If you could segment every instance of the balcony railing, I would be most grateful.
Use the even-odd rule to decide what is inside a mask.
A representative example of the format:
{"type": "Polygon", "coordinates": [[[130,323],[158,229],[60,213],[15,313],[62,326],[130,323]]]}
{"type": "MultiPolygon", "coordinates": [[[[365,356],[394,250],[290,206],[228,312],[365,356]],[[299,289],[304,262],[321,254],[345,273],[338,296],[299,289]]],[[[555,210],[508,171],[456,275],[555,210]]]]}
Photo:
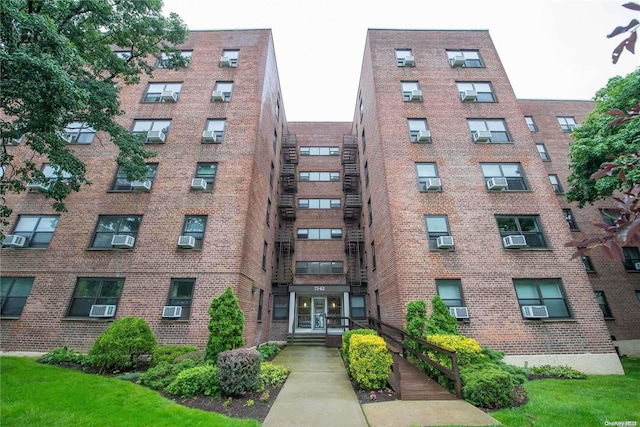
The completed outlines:
{"type": "Polygon", "coordinates": [[[290,194],[286,194],[280,196],[278,200],[278,208],[281,218],[287,220],[296,220],[296,212],[294,200],[294,196],[290,194]]]}

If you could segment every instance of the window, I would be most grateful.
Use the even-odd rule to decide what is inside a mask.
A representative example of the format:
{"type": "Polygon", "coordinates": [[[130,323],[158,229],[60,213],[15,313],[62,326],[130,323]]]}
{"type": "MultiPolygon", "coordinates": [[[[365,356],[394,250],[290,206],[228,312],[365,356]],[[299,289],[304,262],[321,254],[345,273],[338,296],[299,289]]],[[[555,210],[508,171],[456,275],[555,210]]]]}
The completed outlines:
{"type": "Polygon", "coordinates": [[[195,177],[196,178],[204,179],[207,184],[207,188],[206,191],[212,191],[214,184],[215,179],[217,170],[217,163],[198,163],[196,168],[196,172],[195,177]]]}
{"type": "Polygon", "coordinates": [[[152,164],[147,164],[147,173],[144,181],[130,181],[128,178],[123,166],[119,166],[114,180],[111,187],[111,191],[129,192],[133,190],[132,182],[139,183],[147,183],[149,187],[149,191],[153,184],[157,169],[158,163],[154,163],[152,164]]]}
{"type": "Polygon", "coordinates": [[[26,238],[25,248],[46,248],[48,247],[59,220],[59,216],[46,216],[20,215],[17,223],[12,233],[10,234],[22,236],[26,238]]]}
{"type": "Polygon", "coordinates": [[[496,98],[490,83],[470,82],[461,82],[456,84],[460,97],[463,102],[495,102],[496,98]]]}
{"type": "Polygon", "coordinates": [[[167,306],[179,306],[183,308],[179,320],[188,320],[190,316],[190,311],[192,303],[195,283],[195,279],[171,279],[169,294],[167,300],[167,306]]]}
{"type": "Polygon", "coordinates": [[[539,225],[538,216],[496,216],[498,226],[503,243],[505,246],[504,237],[511,235],[521,235],[525,236],[526,242],[526,248],[546,248],[547,246],[542,232],[539,225]]]}
{"type": "Polygon", "coordinates": [[[167,102],[172,103],[178,100],[181,89],[182,83],[150,83],[144,95],[143,102],[152,103],[158,103],[167,102]]]}
{"type": "Polygon", "coordinates": [[[130,57],[131,59],[131,51],[129,50],[121,50],[119,51],[114,51],[113,53],[119,58],[124,60],[125,61],[129,60],[130,57]]]}
{"type": "Polygon", "coordinates": [[[112,278],[79,278],[74,293],[68,313],[68,317],[88,317],[91,310],[92,305],[118,305],[124,283],[124,279],[112,278]]]}
{"type": "Polygon", "coordinates": [[[427,232],[428,244],[430,250],[437,250],[437,238],[443,236],[450,236],[451,234],[449,228],[448,219],[446,215],[425,215],[425,219],[427,232]]]}
{"type": "Polygon", "coordinates": [[[363,102],[362,98],[360,98],[359,109],[360,116],[360,120],[362,120],[364,112],[364,109],[363,102]]]}
{"type": "Polygon", "coordinates": [[[126,235],[134,237],[134,246],[142,219],[142,215],[132,216],[114,216],[110,215],[104,216],[99,216],[97,227],[94,232],[90,248],[106,248],[110,249],[114,247],[112,244],[112,240],[115,235],[126,235]]]}
{"type": "Polygon", "coordinates": [[[619,211],[614,209],[600,209],[600,213],[604,223],[608,224],[610,226],[615,226],[617,220],[619,216],[619,211]]]}
{"type": "Polygon", "coordinates": [[[369,227],[372,224],[373,220],[372,208],[371,199],[369,199],[367,203],[368,213],[369,227]]]}
{"type": "Polygon", "coordinates": [[[565,219],[567,222],[571,231],[578,231],[579,229],[576,222],[571,210],[572,209],[562,209],[565,219]]]}
{"type": "Polygon", "coordinates": [[[338,240],[342,239],[342,229],[338,228],[334,229],[326,228],[314,229],[302,228],[297,229],[297,238],[304,240],[338,240]]]}
{"type": "Polygon", "coordinates": [[[368,162],[365,162],[364,168],[365,176],[365,183],[366,187],[368,187],[370,182],[369,172],[368,167],[368,162]]]}
{"type": "Polygon", "coordinates": [[[343,261],[296,261],[296,274],[343,274],[343,261]]]}
{"type": "Polygon", "coordinates": [[[483,163],[481,166],[482,171],[485,182],[485,187],[487,187],[487,182],[493,178],[505,178],[507,183],[506,191],[524,191],[528,189],[526,182],[523,175],[522,168],[520,163],[483,163]]]}
{"type": "Polygon", "coordinates": [[[230,67],[235,68],[238,64],[239,54],[239,50],[235,49],[224,49],[222,52],[222,56],[220,62],[220,67],[230,67]]]}
{"type": "Polygon", "coordinates": [[[351,306],[350,307],[350,317],[357,319],[366,319],[366,312],[365,295],[352,295],[350,299],[351,306]]]}
{"type": "Polygon", "coordinates": [[[273,295],[273,307],[272,318],[274,321],[283,320],[287,320],[289,312],[289,295],[273,295]]]}
{"type": "Polygon", "coordinates": [[[41,171],[44,175],[46,180],[50,183],[55,183],[60,176],[64,182],[68,182],[72,176],[69,172],[62,170],[59,174],[60,168],[59,166],[52,166],[46,162],[43,166],[41,171]]]}
{"type": "Polygon", "coordinates": [[[418,101],[422,101],[422,94],[419,85],[417,81],[410,81],[406,82],[401,82],[402,92],[404,102],[418,101]]]}
{"type": "Polygon", "coordinates": [[[581,259],[585,268],[586,271],[589,272],[595,272],[595,270],[591,259],[588,255],[582,254],[581,257],[581,259]]]}
{"type": "Polygon", "coordinates": [[[550,182],[555,193],[562,194],[563,190],[559,180],[558,176],[554,174],[549,174],[551,175],[548,175],[550,182]]]}
{"type": "Polygon", "coordinates": [[[271,162],[270,171],[270,178],[269,176],[270,187],[274,187],[273,186],[275,175],[275,168],[273,162],[271,162]]]}
{"type": "Polygon", "coordinates": [[[275,114],[275,120],[277,124],[279,121],[280,110],[280,106],[279,97],[276,101],[275,114]]]}
{"type": "Polygon", "coordinates": [[[577,125],[577,124],[574,117],[557,117],[558,122],[563,132],[572,132],[573,130],[577,125]]]}
{"type": "Polygon", "coordinates": [[[265,241],[263,245],[262,264],[262,268],[265,272],[266,270],[267,263],[268,247],[268,243],[265,241]]]}
{"type": "Polygon", "coordinates": [[[204,236],[207,220],[207,216],[193,216],[189,215],[186,216],[181,234],[181,236],[189,236],[194,237],[195,241],[195,245],[193,249],[202,249],[204,236]]]}
{"type": "Polygon", "coordinates": [[[339,147],[300,147],[300,156],[339,156],[339,147]]]}
{"type": "Polygon", "coordinates": [[[372,240],[371,245],[372,264],[372,268],[374,271],[377,267],[376,254],[375,248],[375,244],[372,240]]]}
{"type": "Polygon", "coordinates": [[[341,209],[341,199],[298,199],[298,209],[341,209]]]}
{"type": "Polygon", "coordinates": [[[299,181],[321,182],[336,181],[340,181],[340,172],[299,172],[299,181]]]}
{"type": "Polygon", "coordinates": [[[362,133],[362,137],[361,142],[362,140],[363,153],[366,149],[366,140],[365,131],[363,128],[362,133]]]}
{"type": "Polygon", "coordinates": [[[377,317],[380,321],[381,319],[381,311],[379,294],[379,290],[375,290],[375,294],[376,310],[377,317]]]}
{"type": "Polygon", "coordinates": [[[213,95],[213,101],[220,101],[229,102],[231,98],[232,90],[233,86],[233,82],[224,82],[220,81],[215,84],[213,95]]]}
{"type": "Polygon", "coordinates": [[[612,318],[611,310],[610,309],[607,302],[603,291],[595,291],[595,296],[601,310],[605,318],[612,318]]]}
{"type": "Polygon", "coordinates": [[[570,318],[569,308],[564,295],[560,279],[515,279],[513,280],[518,300],[520,307],[525,306],[538,306],[542,305],[546,306],[550,318],[570,318]]]}
{"type": "Polygon", "coordinates": [[[209,142],[213,139],[213,142],[219,143],[223,140],[226,122],[226,119],[209,119],[206,123],[205,131],[210,133],[203,135],[203,142],[209,142]],[[212,133],[215,138],[212,138],[209,135],[212,133]]]}
{"type": "Polygon", "coordinates": [[[461,279],[435,279],[438,294],[441,298],[447,307],[464,307],[464,303],[461,290],[461,279]]]}
{"type": "Polygon", "coordinates": [[[470,68],[475,68],[484,67],[483,63],[481,59],[478,51],[460,50],[447,50],[447,56],[451,66],[460,66],[470,68]],[[460,56],[465,61],[460,64],[457,61],[460,56]]]}
{"type": "Polygon", "coordinates": [[[540,156],[543,161],[550,161],[550,158],[545,146],[543,143],[538,143],[537,142],[536,147],[540,156]]]}
{"type": "Polygon", "coordinates": [[[421,118],[417,119],[407,119],[408,124],[410,140],[412,142],[430,142],[431,140],[426,118],[421,118]]]}
{"type": "Polygon", "coordinates": [[[141,140],[145,143],[164,143],[166,139],[171,123],[171,120],[134,120],[134,125],[132,131],[134,133],[140,135],[141,140]]]}
{"type": "Polygon", "coordinates": [[[640,271],[640,249],[636,247],[622,247],[624,258],[623,263],[627,271],[640,271]]]}
{"type": "Polygon", "coordinates": [[[432,188],[430,184],[439,184],[430,179],[434,178],[438,178],[438,173],[437,168],[435,163],[416,163],[416,167],[418,182],[419,191],[423,192],[431,190],[440,190],[440,187],[436,188],[432,188]]]}
{"type": "Polygon", "coordinates": [[[277,129],[274,129],[273,139],[272,141],[272,145],[274,153],[275,154],[277,148],[278,138],[277,129]]]}
{"type": "Polygon", "coordinates": [[[91,144],[94,139],[96,131],[86,123],[78,122],[70,122],[64,129],[64,138],[68,143],[73,144],[91,144]]]}
{"type": "Polygon", "coordinates": [[[260,322],[262,321],[263,300],[264,298],[264,290],[260,289],[259,292],[258,306],[257,315],[257,321],[260,322]]]}
{"type": "Polygon", "coordinates": [[[538,132],[537,126],[536,126],[532,116],[525,116],[525,121],[528,127],[531,132],[538,132]]]}
{"type": "MultiPolygon", "coordinates": [[[[156,64],[156,68],[171,68],[174,64],[174,63],[165,52],[162,52],[160,58],[156,64]]],[[[180,55],[185,61],[185,66],[189,65],[192,55],[192,51],[180,51],[180,55]]]]}
{"type": "Polygon", "coordinates": [[[396,62],[399,67],[411,67],[415,66],[415,63],[411,49],[395,49],[396,62]]]}
{"type": "Polygon", "coordinates": [[[266,213],[266,223],[269,227],[270,223],[270,219],[272,203],[271,202],[269,198],[268,201],[266,213]]]}
{"type": "Polygon", "coordinates": [[[474,142],[480,142],[479,136],[483,136],[483,131],[490,131],[489,142],[494,143],[511,142],[511,138],[506,128],[505,120],[499,119],[493,119],[489,120],[477,119],[468,119],[468,125],[474,142]]]}
{"type": "Polygon", "coordinates": [[[20,316],[25,304],[34,280],[34,277],[0,277],[0,304],[1,306],[0,315],[9,317],[20,316]]]}

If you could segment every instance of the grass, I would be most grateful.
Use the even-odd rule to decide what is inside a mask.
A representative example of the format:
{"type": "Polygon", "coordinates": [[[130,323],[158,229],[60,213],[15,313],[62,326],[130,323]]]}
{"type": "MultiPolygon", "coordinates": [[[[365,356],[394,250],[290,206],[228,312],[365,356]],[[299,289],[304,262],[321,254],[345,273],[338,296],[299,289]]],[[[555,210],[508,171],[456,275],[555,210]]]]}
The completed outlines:
{"type": "Polygon", "coordinates": [[[640,421],[640,359],[621,359],[626,375],[622,376],[610,375],[590,375],[586,380],[562,380],[552,379],[534,380],[524,384],[529,396],[529,402],[521,407],[496,411],[490,414],[504,425],[515,427],[536,426],[553,427],[582,426],[606,426],[605,422],[640,421]]]}
{"type": "Polygon", "coordinates": [[[17,357],[0,357],[0,423],[3,427],[24,426],[44,426],[53,427],[84,426],[88,427],[111,426],[125,427],[134,426],[173,427],[177,426],[238,427],[256,427],[261,424],[256,420],[241,420],[229,418],[220,414],[187,408],[163,397],[159,393],[141,386],[125,381],[37,363],[34,359],[17,357]]]}

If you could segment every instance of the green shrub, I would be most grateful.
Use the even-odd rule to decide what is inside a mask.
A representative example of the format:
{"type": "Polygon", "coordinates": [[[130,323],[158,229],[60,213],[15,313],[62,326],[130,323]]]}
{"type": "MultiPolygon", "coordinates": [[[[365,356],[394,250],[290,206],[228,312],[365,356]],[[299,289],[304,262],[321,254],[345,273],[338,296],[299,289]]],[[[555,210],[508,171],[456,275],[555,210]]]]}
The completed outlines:
{"type": "Polygon", "coordinates": [[[465,400],[474,405],[482,408],[495,409],[511,406],[514,396],[512,391],[513,385],[511,377],[508,373],[497,366],[489,363],[485,363],[480,365],[461,369],[461,376],[463,384],[463,393],[465,400]]]}
{"type": "Polygon", "coordinates": [[[268,385],[279,388],[283,386],[290,372],[290,371],[286,366],[276,365],[270,362],[262,362],[260,368],[260,381],[262,385],[268,385]]]}
{"type": "MultiPolygon", "coordinates": [[[[466,367],[488,361],[487,355],[483,354],[482,349],[477,341],[471,338],[461,335],[455,335],[435,334],[433,335],[428,335],[426,339],[428,342],[448,350],[456,352],[458,365],[461,367],[466,367]]],[[[450,369],[452,368],[450,358],[442,353],[431,350],[429,350],[428,355],[431,359],[437,361],[442,365],[450,369]]]]}
{"type": "Polygon", "coordinates": [[[425,301],[418,300],[416,301],[412,301],[407,304],[407,310],[405,316],[406,330],[409,334],[419,338],[425,337],[426,327],[428,319],[426,305],[425,301]]]}
{"type": "Polygon", "coordinates": [[[275,355],[276,355],[282,351],[280,347],[276,344],[272,343],[270,344],[264,344],[258,347],[257,349],[259,352],[261,356],[261,360],[264,361],[275,355]]]}
{"type": "Polygon", "coordinates": [[[88,356],[72,350],[65,347],[53,350],[41,356],[38,360],[39,363],[45,364],[56,365],[60,365],[66,363],[73,364],[77,364],[83,366],[83,367],[89,365],[90,363],[88,356]]]}
{"type": "Polygon", "coordinates": [[[437,334],[456,335],[458,334],[457,319],[451,315],[449,309],[439,295],[437,295],[432,298],[432,313],[427,322],[426,329],[428,335],[437,334]]]}
{"type": "Polygon", "coordinates": [[[239,349],[235,350],[230,350],[220,353],[217,360],[218,371],[217,376],[218,383],[222,392],[226,396],[240,396],[244,395],[248,392],[257,390],[260,384],[260,373],[261,357],[259,352],[254,349],[239,349]]]}
{"type": "Polygon", "coordinates": [[[586,379],[586,374],[576,370],[567,365],[551,366],[553,365],[541,365],[530,368],[531,374],[537,377],[549,378],[568,379],[586,379]]]}
{"type": "Polygon", "coordinates": [[[124,370],[134,367],[141,363],[141,357],[152,353],[157,344],[153,333],[147,324],[143,319],[134,317],[126,317],[115,321],[103,332],[94,344],[89,353],[91,364],[102,372],[109,370],[115,371],[124,370]]]}
{"type": "Polygon", "coordinates": [[[350,367],[350,371],[354,379],[362,389],[377,389],[386,387],[391,370],[392,358],[388,350],[384,339],[378,336],[368,335],[353,335],[350,339],[349,351],[350,367]]]}
{"type": "Polygon", "coordinates": [[[377,335],[377,331],[370,329],[356,329],[350,330],[344,332],[342,336],[342,349],[341,347],[343,357],[347,370],[349,369],[350,361],[349,354],[350,340],[353,335],[377,335]]]}
{"type": "Polygon", "coordinates": [[[173,363],[176,359],[179,356],[199,350],[196,346],[181,346],[165,345],[161,345],[156,347],[153,352],[150,365],[155,366],[161,362],[166,362],[173,363]]]}
{"type": "Polygon", "coordinates": [[[505,354],[504,352],[485,347],[483,347],[482,352],[488,358],[489,362],[499,367],[511,375],[512,383],[514,387],[527,381],[530,374],[530,370],[524,367],[519,367],[514,365],[506,364],[503,360],[505,354]]]}
{"type": "Polygon", "coordinates": [[[183,397],[191,397],[197,394],[202,393],[208,395],[219,395],[219,388],[217,384],[217,367],[210,365],[200,365],[187,369],[183,370],[177,374],[176,378],[167,386],[166,390],[171,394],[183,397]]]}
{"type": "Polygon", "coordinates": [[[168,362],[161,362],[157,365],[148,369],[146,372],[141,375],[139,380],[140,384],[149,388],[156,390],[164,390],[172,383],[181,371],[200,365],[190,358],[179,362],[170,363],[168,362]]]}
{"type": "Polygon", "coordinates": [[[243,335],[244,323],[244,316],[242,311],[239,307],[238,299],[233,293],[229,286],[219,297],[213,299],[209,311],[210,319],[208,327],[210,333],[208,342],[206,346],[206,354],[205,359],[209,361],[215,362],[219,354],[225,351],[233,349],[240,348],[244,345],[243,335]]]}
{"type": "Polygon", "coordinates": [[[204,364],[205,362],[205,358],[206,354],[204,350],[196,350],[198,351],[193,351],[176,357],[175,362],[178,363],[187,360],[191,360],[195,362],[195,364],[204,364]]]}

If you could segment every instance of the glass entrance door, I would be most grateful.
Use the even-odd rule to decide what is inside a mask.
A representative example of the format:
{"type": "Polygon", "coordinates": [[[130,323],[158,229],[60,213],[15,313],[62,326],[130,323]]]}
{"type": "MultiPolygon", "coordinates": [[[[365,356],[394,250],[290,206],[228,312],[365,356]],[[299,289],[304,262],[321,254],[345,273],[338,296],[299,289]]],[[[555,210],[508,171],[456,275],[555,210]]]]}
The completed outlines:
{"type": "Polygon", "coordinates": [[[312,315],[313,320],[312,329],[315,330],[325,330],[326,312],[326,297],[314,297],[312,304],[313,311],[312,315]]]}

